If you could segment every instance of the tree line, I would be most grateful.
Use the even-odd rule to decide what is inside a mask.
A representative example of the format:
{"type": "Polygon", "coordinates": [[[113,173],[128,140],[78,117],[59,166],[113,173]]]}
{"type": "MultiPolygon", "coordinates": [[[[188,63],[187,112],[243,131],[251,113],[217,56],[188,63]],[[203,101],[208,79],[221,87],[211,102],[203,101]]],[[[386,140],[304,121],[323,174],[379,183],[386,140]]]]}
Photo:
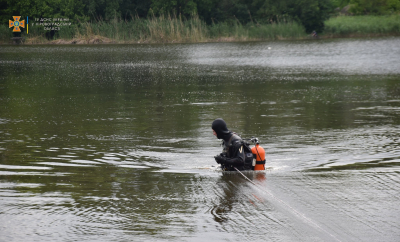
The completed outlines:
{"type": "Polygon", "coordinates": [[[314,30],[321,32],[324,27],[324,21],[330,17],[336,10],[348,6],[348,12],[355,15],[372,14],[383,14],[398,13],[400,9],[400,0],[278,0],[160,0],[0,0],[0,18],[2,23],[8,24],[8,20],[15,15],[28,16],[36,18],[69,18],[72,22],[79,23],[91,21],[110,21],[114,19],[129,21],[139,18],[150,18],[154,16],[171,14],[180,18],[188,19],[195,15],[208,24],[224,22],[237,22],[241,24],[264,24],[288,21],[295,21],[303,25],[308,33],[314,30]]]}

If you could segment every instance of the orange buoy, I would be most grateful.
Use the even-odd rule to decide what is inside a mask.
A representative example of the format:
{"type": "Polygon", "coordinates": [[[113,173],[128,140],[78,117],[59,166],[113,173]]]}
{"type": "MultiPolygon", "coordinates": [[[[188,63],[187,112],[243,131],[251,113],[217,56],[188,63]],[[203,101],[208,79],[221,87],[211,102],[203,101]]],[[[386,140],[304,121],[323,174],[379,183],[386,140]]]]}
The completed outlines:
{"type": "Polygon", "coordinates": [[[264,148],[263,148],[257,143],[251,150],[255,159],[255,161],[253,158],[253,164],[254,170],[265,170],[265,161],[266,163],[265,156],[265,152],[264,148]]]}

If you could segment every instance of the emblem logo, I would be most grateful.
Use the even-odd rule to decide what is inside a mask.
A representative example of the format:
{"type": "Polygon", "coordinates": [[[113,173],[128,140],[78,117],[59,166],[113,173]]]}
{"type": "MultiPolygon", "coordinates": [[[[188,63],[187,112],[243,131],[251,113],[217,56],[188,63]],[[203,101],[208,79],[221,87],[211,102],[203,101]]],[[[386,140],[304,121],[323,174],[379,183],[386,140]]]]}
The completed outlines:
{"type": "Polygon", "coordinates": [[[10,20],[9,21],[9,28],[14,27],[13,30],[13,32],[21,32],[21,28],[25,28],[25,20],[20,21],[21,17],[22,16],[13,16],[14,21],[10,20]]]}

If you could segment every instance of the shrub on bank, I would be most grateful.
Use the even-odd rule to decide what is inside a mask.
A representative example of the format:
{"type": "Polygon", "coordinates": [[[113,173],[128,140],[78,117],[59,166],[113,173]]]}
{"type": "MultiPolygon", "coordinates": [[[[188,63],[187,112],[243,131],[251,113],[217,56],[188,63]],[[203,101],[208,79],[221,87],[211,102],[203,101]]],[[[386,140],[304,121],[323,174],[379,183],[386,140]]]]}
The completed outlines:
{"type": "Polygon", "coordinates": [[[331,18],[325,22],[325,27],[324,34],[328,36],[338,37],[355,36],[368,36],[381,35],[400,34],[400,15],[393,15],[379,16],[367,15],[365,16],[340,16],[331,18]]]}

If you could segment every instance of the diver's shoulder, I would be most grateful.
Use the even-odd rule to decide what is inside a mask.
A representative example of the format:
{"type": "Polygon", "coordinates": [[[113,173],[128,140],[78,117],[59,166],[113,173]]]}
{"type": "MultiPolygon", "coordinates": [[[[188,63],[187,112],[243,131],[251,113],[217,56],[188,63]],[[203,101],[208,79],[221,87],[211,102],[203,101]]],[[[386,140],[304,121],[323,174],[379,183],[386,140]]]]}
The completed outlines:
{"type": "Polygon", "coordinates": [[[233,144],[237,143],[242,142],[242,138],[238,135],[239,134],[233,133],[231,139],[231,144],[233,144]]]}

